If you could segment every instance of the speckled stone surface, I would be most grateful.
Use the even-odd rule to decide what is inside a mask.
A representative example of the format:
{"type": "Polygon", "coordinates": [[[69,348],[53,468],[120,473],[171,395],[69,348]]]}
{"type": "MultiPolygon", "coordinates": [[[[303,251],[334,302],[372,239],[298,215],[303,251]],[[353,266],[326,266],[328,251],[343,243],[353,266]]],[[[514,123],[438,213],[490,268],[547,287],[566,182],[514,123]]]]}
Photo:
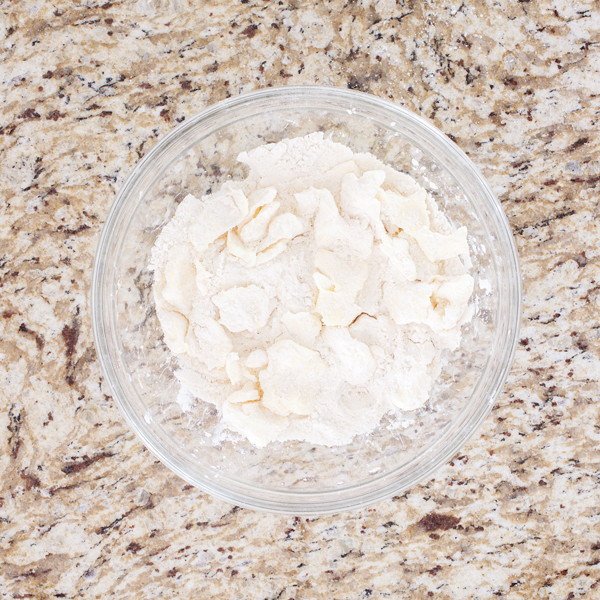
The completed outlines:
{"type": "Polygon", "coordinates": [[[0,598],[217,598],[238,599],[486,598],[543,599],[600,598],[600,478],[598,209],[600,185],[600,6],[592,0],[300,1],[169,2],[0,0],[0,598]],[[479,164],[501,200],[513,228],[522,263],[525,300],[521,339],[512,373],[496,407],[474,439],[430,481],[371,509],[311,520],[259,514],[218,501],[185,484],[154,459],[129,430],[103,385],[91,335],[88,301],[92,260],[102,223],[119,187],[144,153],[179,122],[220,99],[264,86],[290,84],[338,85],[372,92],[428,117],[479,164]]]}

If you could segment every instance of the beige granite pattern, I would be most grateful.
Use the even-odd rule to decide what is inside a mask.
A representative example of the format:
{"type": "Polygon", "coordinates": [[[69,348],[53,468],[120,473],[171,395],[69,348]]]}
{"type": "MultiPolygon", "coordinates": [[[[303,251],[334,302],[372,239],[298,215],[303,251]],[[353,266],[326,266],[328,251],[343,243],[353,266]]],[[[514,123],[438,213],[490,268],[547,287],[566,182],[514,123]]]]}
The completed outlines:
{"type": "Polygon", "coordinates": [[[600,412],[598,406],[600,303],[599,232],[600,6],[596,0],[386,0],[264,1],[0,0],[0,598],[164,598],[289,599],[464,598],[557,599],[600,598],[600,412]],[[495,408],[476,437],[429,482],[369,509],[326,518],[304,519],[265,515],[227,505],[185,484],[154,459],[129,431],[102,381],[91,336],[89,306],[90,269],[101,226],[117,190],[143,154],[179,122],[220,99],[264,86],[288,84],[343,85],[386,97],[432,120],[479,164],[501,200],[515,234],[523,269],[525,302],[520,345],[509,381],[495,408]]]}

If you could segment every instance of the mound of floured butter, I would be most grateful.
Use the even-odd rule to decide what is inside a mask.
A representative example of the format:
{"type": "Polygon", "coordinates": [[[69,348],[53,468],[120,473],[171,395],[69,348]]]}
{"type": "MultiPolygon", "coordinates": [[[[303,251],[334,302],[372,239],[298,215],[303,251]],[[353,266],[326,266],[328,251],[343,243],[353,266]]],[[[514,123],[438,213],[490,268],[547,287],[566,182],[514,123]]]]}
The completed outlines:
{"type": "Polygon", "coordinates": [[[369,154],[355,154],[347,147],[325,139],[320,132],[301,137],[263,146],[237,157],[251,169],[245,181],[226,183],[219,192],[198,199],[188,194],[160,234],[151,254],[156,308],[167,346],[178,357],[181,367],[176,374],[186,394],[219,406],[225,424],[259,447],[275,440],[299,439],[326,445],[348,444],[355,435],[372,431],[388,411],[416,409],[425,403],[439,371],[441,350],[458,348],[461,324],[471,317],[468,305],[474,282],[459,257],[468,258],[467,232],[464,227],[454,230],[428,194],[413,179],[386,166],[369,154]]]}

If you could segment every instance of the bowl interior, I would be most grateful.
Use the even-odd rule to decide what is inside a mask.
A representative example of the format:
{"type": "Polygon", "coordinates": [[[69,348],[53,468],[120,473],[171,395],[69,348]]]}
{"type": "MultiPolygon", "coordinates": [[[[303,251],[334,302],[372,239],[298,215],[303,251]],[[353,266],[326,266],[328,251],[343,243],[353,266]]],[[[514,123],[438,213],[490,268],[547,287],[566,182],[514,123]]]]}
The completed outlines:
{"type": "Polygon", "coordinates": [[[386,103],[372,105],[355,93],[313,93],[308,89],[296,93],[265,95],[209,110],[173,132],[145,158],[125,185],[107,222],[96,264],[96,336],[107,379],[130,424],[150,449],[188,481],[238,504],[282,512],[324,512],[323,506],[351,507],[388,490],[397,493],[418,481],[460,447],[489,410],[497,394],[514,345],[514,339],[502,340],[501,335],[515,338],[515,327],[507,326],[506,301],[514,289],[510,287],[511,248],[505,243],[506,226],[500,208],[483,181],[474,181],[471,162],[441,135],[408,112],[386,103]],[[431,193],[452,224],[468,226],[472,276],[475,280],[472,321],[463,327],[461,348],[445,354],[442,374],[427,405],[417,411],[388,415],[373,433],[358,437],[347,446],[328,447],[300,442],[273,443],[258,449],[242,437],[222,428],[216,407],[197,399],[185,413],[178,402],[179,384],[173,373],[179,366],[164,343],[155,310],[148,260],[158,234],[188,192],[198,197],[216,190],[226,181],[244,179],[247,168],[236,161],[237,154],[269,142],[305,135],[316,130],[358,152],[369,152],[397,170],[408,173],[431,193]]]}

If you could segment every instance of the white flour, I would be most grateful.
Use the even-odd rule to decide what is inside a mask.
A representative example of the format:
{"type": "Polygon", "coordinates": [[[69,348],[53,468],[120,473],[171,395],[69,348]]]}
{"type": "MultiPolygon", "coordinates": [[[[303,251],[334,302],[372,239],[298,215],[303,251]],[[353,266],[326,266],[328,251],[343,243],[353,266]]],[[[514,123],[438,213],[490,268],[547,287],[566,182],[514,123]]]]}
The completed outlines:
{"type": "Polygon", "coordinates": [[[368,154],[355,154],[347,147],[324,139],[321,133],[314,134],[259,147],[238,157],[251,168],[247,180],[226,184],[220,191],[201,200],[188,195],[157,239],[151,257],[157,311],[167,345],[178,357],[182,368],[175,374],[182,383],[181,404],[185,411],[195,411],[191,396],[219,406],[226,426],[248,438],[254,444],[261,447],[272,441],[298,439],[326,445],[348,444],[355,435],[372,431],[388,411],[413,410],[425,404],[439,370],[442,349],[459,347],[460,325],[471,317],[468,304],[474,285],[459,256],[468,257],[465,227],[453,231],[431,197],[410,177],[395,171],[368,154]]]}

